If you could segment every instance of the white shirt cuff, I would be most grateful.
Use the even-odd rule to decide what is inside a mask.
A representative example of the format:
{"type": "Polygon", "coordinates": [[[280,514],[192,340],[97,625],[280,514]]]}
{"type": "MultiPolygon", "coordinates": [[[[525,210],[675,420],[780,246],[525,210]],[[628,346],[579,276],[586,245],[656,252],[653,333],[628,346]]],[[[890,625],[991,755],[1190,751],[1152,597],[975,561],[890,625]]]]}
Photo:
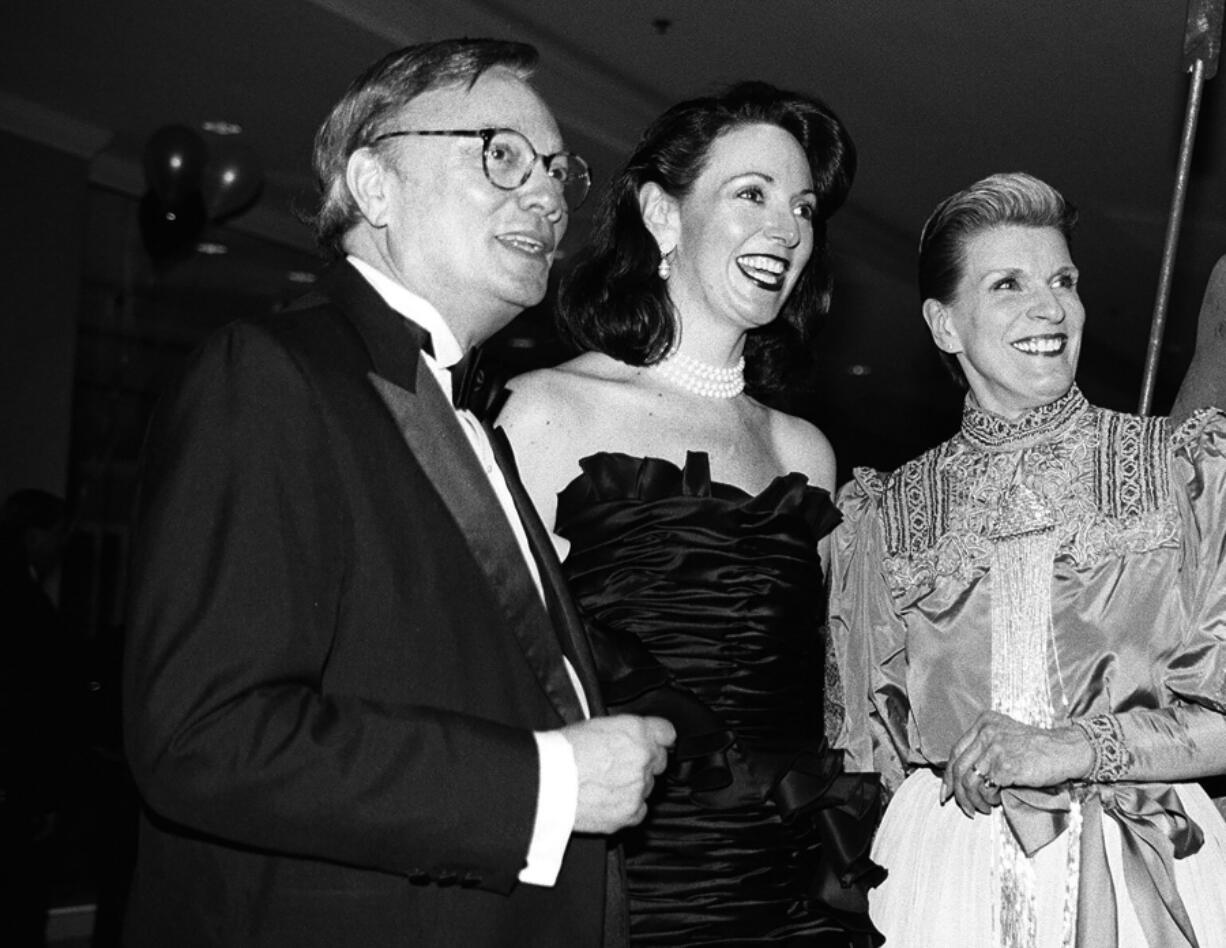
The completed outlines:
{"type": "Polygon", "coordinates": [[[539,766],[539,786],[534,827],[525,865],[518,877],[520,882],[549,887],[555,885],[574,824],[578,800],[578,773],[570,743],[559,731],[534,732],[538,750],[539,766]]]}

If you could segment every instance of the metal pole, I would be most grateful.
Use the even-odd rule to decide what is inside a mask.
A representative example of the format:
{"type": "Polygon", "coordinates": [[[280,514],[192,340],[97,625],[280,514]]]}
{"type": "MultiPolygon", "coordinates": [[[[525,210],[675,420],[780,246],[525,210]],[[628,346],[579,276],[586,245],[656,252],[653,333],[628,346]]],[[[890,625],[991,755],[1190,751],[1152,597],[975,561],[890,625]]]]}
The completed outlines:
{"type": "Polygon", "coordinates": [[[1198,121],[1205,75],[1205,61],[1198,58],[1194,64],[1171,206],[1166,232],[1163,255],[1146,356],[1138,414],[1146,415],[1150,413],[1157,372],[1157,367],[1164,332],[1175,258],[1184,208],[1193,146],[1198,121]]]}

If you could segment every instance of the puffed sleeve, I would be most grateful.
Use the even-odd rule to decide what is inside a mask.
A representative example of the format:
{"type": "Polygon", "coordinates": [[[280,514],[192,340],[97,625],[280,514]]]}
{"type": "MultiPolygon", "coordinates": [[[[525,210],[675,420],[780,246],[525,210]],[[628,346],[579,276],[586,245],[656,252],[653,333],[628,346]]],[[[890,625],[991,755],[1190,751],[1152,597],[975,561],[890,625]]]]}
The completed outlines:
{"type": "Polygon", "coordinates": [[[1183,545],[1180,579],[1181,593],[1188,625],[1186,641],[1197,653],[1173,664],[1167,683],[1171,690],[1192,702],[1213,704],[1220,710],[1226,710],[1226,589],[1226,414],[1217,410],[1204,410],[1193,415],[1174,435],[1176,447],[1172,468],[1172,481],[1183,524],[1183,545]]]}
{"type": "Polygon", "coordinates": [[[829,623],[832,648],[842,682],[844,711],[843,722],[834,743],[845,752],[848,770],[878,770],[890,792],[896,789],[906,775],[908,703],[905,688],[906,665],[905,628],[895,611],[882,569],[884,558],[884,541],[878,512],[879,476],[873,471],[859,468],[852,481],[839,492],[838,505],[844,519],[832,536],[829,623]]]}
{"type": "Polygon", "coordinates": [[[1226,772],[1226,414],[1207,409],[1191,417],[1174,435],[1175,450],[1172,465],[1172,483],[1184,529],[1178,583],[1184,621],[1177,644],[1169,654],[1161,679],[1173,703],[1155,710],[1138,708],[1118,714],[1118,736],[1113,738],[1109,727],[1104,728],[1106,747],[1118,739],[1125,751],[1116,753],[1125,764],[1112,774],[1113,779],[1143,780],[1186,779],[1226,772]]]}

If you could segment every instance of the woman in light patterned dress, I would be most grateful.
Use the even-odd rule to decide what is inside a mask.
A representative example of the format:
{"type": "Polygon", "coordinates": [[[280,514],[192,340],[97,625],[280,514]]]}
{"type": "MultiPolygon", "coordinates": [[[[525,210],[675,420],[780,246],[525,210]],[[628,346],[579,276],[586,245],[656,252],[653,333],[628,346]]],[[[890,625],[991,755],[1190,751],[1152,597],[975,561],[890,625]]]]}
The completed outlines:
{"type": "Polygon", "coordinates": [[[1174,429],[1163,418],[1119,414],[1089,404],[1074,382],[1085,317],[1068,243],[1076,212],[1053,188],[1026,174],[987,177],[941,202],[924,227],[919,265],[923,314],[936,344],[969,387],[960,432],[888,476],[861,469],[839,497],[844,520],[833,542],[831,625],[848,707],[839,739],[851,769],[881,770],[894,792],[872,853],[890,875],[870,896],[871,916],[891,948],[946,946],[1226,946],[1226,823],[1195,779],[1226,771],[1226,415],[1205,409],[1174,429]]]}

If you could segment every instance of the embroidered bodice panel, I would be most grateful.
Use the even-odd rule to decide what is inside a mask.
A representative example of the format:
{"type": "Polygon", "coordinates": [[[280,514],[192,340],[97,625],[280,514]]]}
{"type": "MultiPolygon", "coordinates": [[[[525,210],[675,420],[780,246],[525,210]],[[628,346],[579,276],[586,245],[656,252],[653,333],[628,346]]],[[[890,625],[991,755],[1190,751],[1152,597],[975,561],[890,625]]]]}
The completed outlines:
{"type": "Polygon", "coordinates": [[[987,567],[994,542],[1006,537],[1047,530],[1056,531],[1058,556],[1080,565],[1112,552],[1138,552],[1179,543],[1180,521],[1172,498],[1169,472],[1173,441],[1166,419],[1123,414],[1091,406],[1075,387],[1066,396],[1011,423],[967,403],[960,434],[884,478],[872,471],[857,474],[874,482],[880,494],[886,556],[885,571],[894,589],[929,586],[942,575],[965,578],[987,567]]]}

